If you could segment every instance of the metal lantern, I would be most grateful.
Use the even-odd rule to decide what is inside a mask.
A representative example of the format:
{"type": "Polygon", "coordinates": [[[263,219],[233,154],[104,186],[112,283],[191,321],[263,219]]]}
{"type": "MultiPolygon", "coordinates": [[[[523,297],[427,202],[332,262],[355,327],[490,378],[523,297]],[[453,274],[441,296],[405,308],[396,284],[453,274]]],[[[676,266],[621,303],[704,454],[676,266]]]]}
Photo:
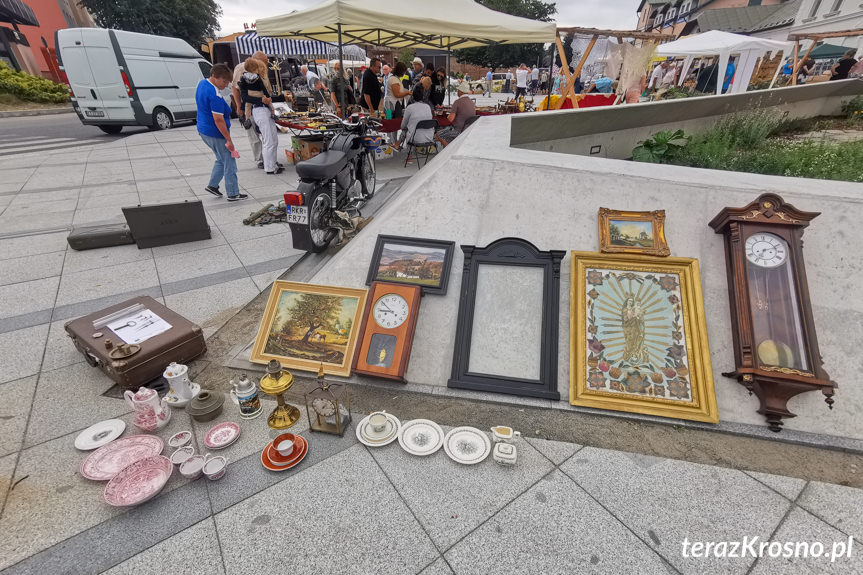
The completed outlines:
{"type": "Polygon", "coordinates": [[[318,370],[317,380],[318,386],[304,395],[311,430],[334,434],[342,436],[345,430],[351,421],[349,390],[346,384],[329,383],[324,380],[323,363],[318,370]]]}
{"type": "Polygon", "coordinates": [[[260,390],[264,393],[273,396],[277,399],[277,406],[267,419],[269,427],[279,430],[288,428],[295,424],[301,416],[299,410],[295,407],[286,403],[283,395],[291,386],[293,382],[293,375],[283,368],[278,360],[271,360],[267,367],[267,374],[260,381],[260,390]]]}

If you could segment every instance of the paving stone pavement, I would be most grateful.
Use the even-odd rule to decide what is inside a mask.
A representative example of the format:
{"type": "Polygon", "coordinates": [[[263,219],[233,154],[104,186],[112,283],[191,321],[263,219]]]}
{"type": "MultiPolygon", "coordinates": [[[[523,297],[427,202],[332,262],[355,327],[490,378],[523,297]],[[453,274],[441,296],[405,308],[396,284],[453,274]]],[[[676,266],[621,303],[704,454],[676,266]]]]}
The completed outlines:
{"type": "MultiPolygon", "coordinates": [[[[196,450],[212,424],[237,420],[243,430],[239,441],[222,452],[230,461],[226,477],[217,482],[185,480],[176,472],[160,496],[134,510],[109,507],[102,499],[103,483],[85,480],[77,471],[85,455],[73,448],[76,434],[96,421],[117,416],[128,423],[124,437],[136,433],[127,404],[104,394],[112,381],[85,363],[62,332],[65,321],[144,292],[202,325],[209,336],[298,259],[283,225],[249,229],[238,220],[264,203],[277,199],[294,177],[290,170],[279,176],[266,176],[241,158],[240,183],[253,198],[237,207],[203,192],[212,160],[192,128],[137,135],[96,148],[0,159],[0,359],[4,368],[0,384],[0,571],[5,574],[246,573],[472,574],[477,573],[863,573],[858,553],[863,537],[863,490],[533,438],[520,439],[518,465],[501,468],[489,458],[475,466],[460,466],[441,450],[426,458],[409,455],[396,443],[373,449],[358,443],[353,424],[342,438],[310,431],[305,414],[292,430],[309,439],[309,455],[296,468],[276,474],[262,468],[260,451],[274,435],[263,418],[241,421],[229,399],[216,421],[198,424],[180,410],[158,435],[164,439],[182,429],[192,430],[196,450]],[[211,240],[144,250],[131,246],[81,252],[68,249],[65,238],[72,223],[118,218],[122,205],[173,200],[202,198],[214,234],[211,240]],[[684,554],[683,542],[742,541],[746,536],[764,541],[824,544],[828,553],[850,543],[852,556],[831,557],[695,557],[684,554]]],[[[396,162],[378,164],[382,180],[412,174],[396,162]]]]}

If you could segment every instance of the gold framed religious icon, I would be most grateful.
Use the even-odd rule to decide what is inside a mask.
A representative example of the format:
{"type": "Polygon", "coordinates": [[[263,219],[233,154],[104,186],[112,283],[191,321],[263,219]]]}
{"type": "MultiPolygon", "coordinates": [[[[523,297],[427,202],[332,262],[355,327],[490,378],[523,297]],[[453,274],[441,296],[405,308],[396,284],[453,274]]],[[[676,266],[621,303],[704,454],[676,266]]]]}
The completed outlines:
{"type": "Polygon", "coordinates": [[[637,212],[622,211],[600,208],[598,214],[599,236],[600,244],[599,248],[601,253],[626,253],[662,256],[667,256],[671,253],[666,242],[664,232],[665,210],[637,212]]]}
{"type": "Polygon", "coordinates": [[[366,300],[367,290],[361,289],[325,286],[277,280],[273,284],[250,358],[253,363],[266,363],[275,358],[287,368],[317,372],[322,364],[324,373],[340,376],[349,376],[359,333],[359,326],[366,300]]]}
{"type": "Polygon", "coordinates": [[[574,405],[717,423],[718,417],[703,302],[698,260],[690,258],[657,258],[635,255],[611,255],[573,251],[571,267],[570,402],[574,405]]]}

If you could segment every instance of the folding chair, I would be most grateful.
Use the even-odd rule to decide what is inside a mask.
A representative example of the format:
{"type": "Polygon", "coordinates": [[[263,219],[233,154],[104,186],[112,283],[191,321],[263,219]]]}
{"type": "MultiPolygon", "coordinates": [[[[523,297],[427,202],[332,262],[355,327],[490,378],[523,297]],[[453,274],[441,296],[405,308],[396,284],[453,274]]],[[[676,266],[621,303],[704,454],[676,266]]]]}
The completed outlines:
{"type": "Polygon", "coordinates": [[[467,119],[464,124],[463,131],[466,130],[466,129],[480,118],[480,116],[476,115],[467,119]]]}
{"type": "MultiPolygon", "coordinates": [[[[407,155],[404,166],[406,167],[408,162],[411,158],[412,151],[414,152],[417,163],[417,168],[421,168],[420,154],[416,149],[423,146],[425,150],[424,156],[427,164],[430,156],[437,154],[437,148],[434,136],[427,142],[417,142],[411,139],[408,143],[407,155]]],[[[433,119],[418,121],[414,134],[421,130],[434,129],[436,134],[438,126],[437,120],[433,119]]]]}

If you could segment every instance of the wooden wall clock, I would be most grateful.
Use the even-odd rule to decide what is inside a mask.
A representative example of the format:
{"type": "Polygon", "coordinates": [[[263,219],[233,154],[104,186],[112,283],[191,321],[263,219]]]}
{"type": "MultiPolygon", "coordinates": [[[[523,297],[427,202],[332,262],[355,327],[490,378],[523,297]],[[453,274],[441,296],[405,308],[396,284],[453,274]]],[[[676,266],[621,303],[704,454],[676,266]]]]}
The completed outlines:
{"type": "Polygon", "coordinates": [[[797,395],[809,391],[822,391],[831,410],[835,385],[823,369],[817,340],[802,251],[802,230],[820,213],[800,211],[775,194],[763,194],[757,200],[742,208],[725,208],[708,224],[718,233],[724,233],[730,298],[736,370],[722,375],[735,378],[760,400],[759,412],[765,416],[772,431],[781,431],[782,419],[796,416],[786,408],[788,400],[797,395]]]}
{"type": "Polygon", "coordinates": [[[408,365],[419,309],[422,290],[420,286],[374,282],[370,288],[361,324],[361,341],[354,359],[353,371],[361,374],[403,381],[408,365]]]}

